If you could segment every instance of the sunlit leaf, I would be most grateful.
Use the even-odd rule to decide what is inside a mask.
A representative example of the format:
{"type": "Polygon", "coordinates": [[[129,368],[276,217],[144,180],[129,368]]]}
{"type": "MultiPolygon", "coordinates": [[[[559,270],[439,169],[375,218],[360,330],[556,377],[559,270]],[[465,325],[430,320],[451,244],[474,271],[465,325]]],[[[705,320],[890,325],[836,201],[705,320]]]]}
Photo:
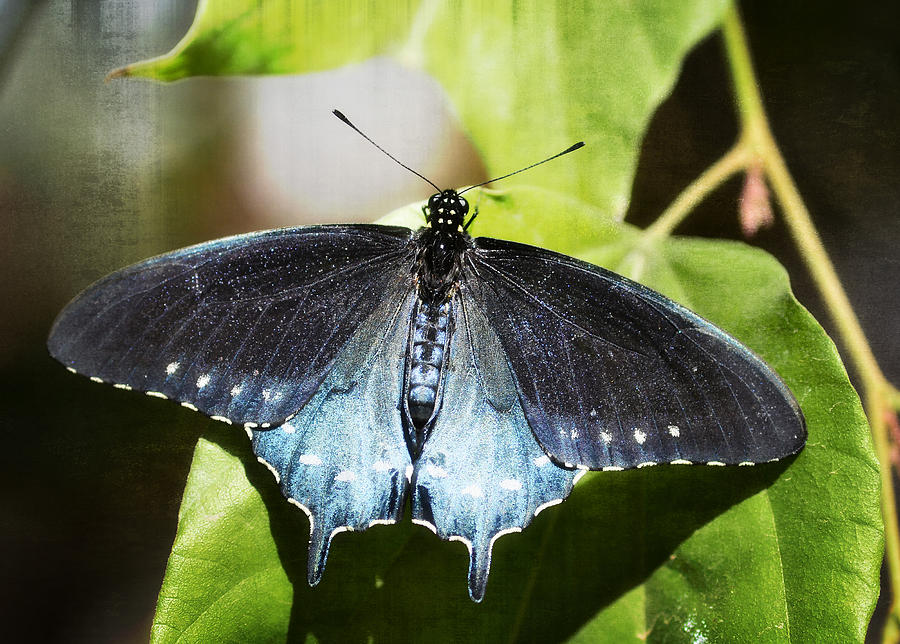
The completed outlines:
{"type": "MultiPolygon", "coordinates": [[[[433,0],[406,3],[353,0],[314,2],[307,0],[204,0],[199,3],[196,18],[185,38],[167,55],[117,70],[115,76],[143,76],[167,81],[198,75],[277,74],[320,71],[383,54],[393,54],[400,62],[423,69],[440,81],[468,133],[481,152],[490,175],[499,176],[584,139],[588,146],[576,160],[549,164],[528,174],[527,183],[565,192],[620,216],[625,211],[642,136],[652,113],[674,85],[682,60],[691,47],[716,26],[728,0],[649,0],[638,2],[503,0],[488,3],[433,0]]],[[[413,112],[414,104],[401,108],[413,112]]]]}

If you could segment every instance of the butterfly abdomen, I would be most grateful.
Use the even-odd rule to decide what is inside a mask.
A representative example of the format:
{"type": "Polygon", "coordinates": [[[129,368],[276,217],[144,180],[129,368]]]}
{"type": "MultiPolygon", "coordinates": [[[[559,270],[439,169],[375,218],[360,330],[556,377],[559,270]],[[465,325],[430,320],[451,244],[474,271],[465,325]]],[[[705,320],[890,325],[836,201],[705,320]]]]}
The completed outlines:
{"type": "Polygon", "coordinates": [[[407,429],[407,441],[414,457],[421,449],[427,437],[427,428],[438,407],[440,385],[445,358],[448,349],[451,331],[452,300],[448,299],[441,302],[434,302],[420,299],[417,303],[411,328],[409,349],[407,353],[407,370],[406,386],[404,390],[407,408],[412,426],[407,429]]]}

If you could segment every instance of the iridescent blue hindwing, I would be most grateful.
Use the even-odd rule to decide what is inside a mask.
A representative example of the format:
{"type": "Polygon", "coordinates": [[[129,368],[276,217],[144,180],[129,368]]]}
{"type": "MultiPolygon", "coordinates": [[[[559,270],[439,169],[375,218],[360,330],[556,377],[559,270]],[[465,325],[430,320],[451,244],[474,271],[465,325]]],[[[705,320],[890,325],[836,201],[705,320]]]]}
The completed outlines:
{"type": "Polygon", "coordinates": [[[558,467],[544,454],[526,420],[503,347],[481,309],[464,288],[455,303],[455,326],[444,371],[443,402],[432,432],[415,467],[412,503],[413,520],[431,529],[444,539],[463,541],[469,550],[470,560],[468,583],[471,597],[478,602],[483,597],[490,567],[491,553],[495,540],[505,534],[522,531],[541,510],[567,498],[578,471],[558,467]]]}
{"type": "Polygon", "coordinates": [[[399,401],[402,395],[404,355],[414,297],[408,278],[401,284],[399,275],[379,305],[337,354],[333,367],[307,404],[289,421],[277,428],[250,431],[254,453],[275,475],[286,498],[306,512],[310,522],[308,577],[310,585],[318,583],[323,572],[331,539],[342,530],[364,530],[373,525],[397,522],[402,515],[405,495],[412,466],[403,433],[399,401]]]}

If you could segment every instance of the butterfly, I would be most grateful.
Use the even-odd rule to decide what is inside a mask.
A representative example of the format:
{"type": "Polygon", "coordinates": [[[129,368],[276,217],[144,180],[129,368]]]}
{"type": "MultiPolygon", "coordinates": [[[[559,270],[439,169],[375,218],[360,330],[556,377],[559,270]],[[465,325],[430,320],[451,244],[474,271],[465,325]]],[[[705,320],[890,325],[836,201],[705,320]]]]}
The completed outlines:
{"type": "MultiPolygon", "coordinates": [[[[562,502],[586,470],[614,471],[660,464],[748,465],[776,460],[797,453],[807,440],[803,415],[792,394],[770,367],[724,331],[653,290],[596,266],[547,250],[499,239],[471,237],[467,231],[475,217],[461,191],[432,186],[438,190],[423,208],[426,225],[418,230],[380,225],[326,225],[288,228],[229,237],[161,255],[108,275],[77,296],[59,315],[47,340],[50,354],[69,369],[97,381],[167,399],[246,431],[258,460],[271,470],[285,497],[309,516],[308,582],[313,586],[321,579],[332,539],[340,532],[399,522],[408,499],[413,520],[444,539],[464,542],[470,555],[467,589],[475,602],[484,598],[494,541],[503,535],[523,530],[542,510],[562,502]]],[[[339,112],[334,114],[399,163],[339,112]]],[[[582,147],[579,143],[542,163],[582,147]]]]}

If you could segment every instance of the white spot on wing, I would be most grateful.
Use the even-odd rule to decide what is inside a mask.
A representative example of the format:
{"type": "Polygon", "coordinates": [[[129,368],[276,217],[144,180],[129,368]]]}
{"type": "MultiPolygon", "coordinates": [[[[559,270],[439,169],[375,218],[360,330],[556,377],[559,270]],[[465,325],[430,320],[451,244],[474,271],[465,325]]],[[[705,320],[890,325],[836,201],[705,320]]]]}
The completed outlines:
{"type": "Polygon", "coordinates": [[[737,465],[742,466],[752,466],[756,464],[754,462],[744,461],[745,462],[741,462],[737,465]]]}
{"type": "Polygon", "coordinates": [[[706,464],[710,466],[725,466],[725,462],[714,461],[710,461],[706,463],[706,464]]]}
{"type": "Polygon", "coordinates": [[[426,472],[431,476],[437,478],[444,478],[448,476],[448,474],[446,470],[438,466],[429,463],[426,467],[426,472]]]}
{"type": "Polygon", "coordinates": [[[604,443],[608,443],[607,444],[611,442],[612,437],[608,432],[604,431],[600,432],[600,436],[604,443]]]}
{"type": "Polygon", "coordinates": [[[658,465],[657,464],[657,463],[653,461],[646,461],[648,462],[643,462],[638,464],[636,467],[640,469],[641,468],[658,465]]]}
{"type": "Polygon", "coordinates": [[[490,553],[496,540],[503,536],[508,534],[517,533],[522,531],[522,527],[512,527],[500,531],[491,537],[488,548],[488,552],[490,553]]]}
{"type": "Polygon", "coordinates": [[[668,425],[667,429],[668,429],[669,434],[673,437],[677,437],[676,438],[680,436],[680,428],[676,425],[668,425]]]}
{"type": "Polygon", "coordinates": [[[435,525],[425,520],[413,518],[412,523],[426,527],[430,530],[435,534],[437,534],[437,530],[435,525]]]}
{"type": "Polygon", "coordinates": [[[90,381],[97,383],[103,383],[104,381],[100,378],[93,376],[89,377],[90,381]]]}
{"type": "Polygon", "coordinates": [[[166,370],[167,375],[174,375],[180,366],[180,363],[176,361],[177,362],[172,362],[167,365],[166,370]]]}
{"type": "Polygon", "coordinates": [[[677,459],[669,462],[671,463],[669,464],[676,465],[691,465],[692,463],[691,461],[682,459],[677,459]]]}
{"type": "Polygon", "coordinates": [[[407,465],[407,466],[405,470],[405,475],[409,483],[410,481],[411,483],[411,479],[413,472],[414,468],[412,464],[407,465]]]}
{"type": "Polygon", "coordinates": [[[348,470],[344,470],[335,475],[335,481],[350,482],[356,480],[357,476],[353,471],[348,470]]]}
{"type": "Polygon", "coordinates": [[[472,544],[470,540],[460,535],[450,535],[448,538],[449,541],[458,541],[463,543],[467,548],[471,557],[472,549],[472,544]]]}
{"type": "Polygon", "coordinates": [[[295,433],[296,429],[294,426],[288,423],[284,423],[282,426],[282,430],[287,434],[291,434],[295,433]]]}
{"type": "Polygon", "coordinates": [[[242,390],[242,386],[236,385],[230,390],[230,394],[233,398],[234,397],[240,394],[242,390]]]}
{"type": "Polygon", "coordinates": [[[202,389],[210,382],[210,378],[209,374],[203,374],[196,380],[196,385],[198,389],[202,389]]]}
{"type": "Polygon", "coordinates": [[[198,411],[197,407],[192,404],[188,402],[182,402],[179,404],[184,407],[193,411],[198,411]]]}
{"type": "Polygon", "coordinates": [[[124,390],[130,390],[133,388],[132,387],[126,384],[115,383],[117,384],[112,385],[116,388],[124,390]]]}
{"type": "Polygon", "coordinates": [[[313,454],[301,454],[298,459],[300,463],[307,465],[311,465],[316,466],[324,464],[322,460],[319,456],[313,454]]]}
{"type": "Polygon", "coordinates": [[[252,440],[253,436],[253,432],[249,426],[245,424],[244,426],[244,430],[250,440],[252,440]]]}
{"type": "Polygon", "coordinates": [[[232,421],[228,418],[223,416],[213,415],[211,419],[231,425],[232,421]]]}
{"type": "Polygon", "coordinates": [[[67,370],[72,373],[77,373],[77,372],[74,368],[70,367],[66,367],[67,370]]]}
{"type": "Polygon", "coordinates": [[[520,490],[522,487],[522,483],[515,479],[505,479],[500,482],[500,487],[506,490],[513,491],[520,490]]]}
{"type": "Polygon", "coordinates": [[[577,467],[578,471],[575,475],[573,479],[573,486],[578,483],[583,476],[590,470],[585,465],[579,465],[575,467],[577,467]]]}
{"type": "Polygon", "coordinates": [[[464,488],[460,493],[468,495],[474,498],[480,498],[484,496],[484,491],[477,485],[473,484],[464,488]]]}
{"type": "Polygon", "coordinates": [[[535,458],[533,462],[536,467],[542,467],[550,462],[550,458],[546,455],[542,455],[542,456],[535,458]]]}
{"type": "Polygon", "coordinates": [[[606,472],[623,471],[624,468],[617,466],[606,466],[602,468],[602,471],[606,472]]]}
{"type": "Polygon", "coordinates": [[[160,392],[154,391],[149,391],[145,392],[147,396],[157,397],[163,399],[168,399],[168,396],[160,392]]]}
{"type": "Polygon", "coordinates": [[[351,532],[355,529],[351,526],[339,526],[333,530],[329,536],[329,541],[334,538],[338,534],[344,532],[351,532]]]}
{"type": "Polygon", "coordinates": [[[368,527],[372,527],[378,525],[392,525],[396,523],[396,521],[392,519],[376,519],[369,522],[368,527]]]}
{"type": "Polygon", "coordinates": [[[638,444],[643,445],[646,440],[646,433],[639,429],[635,428],[634,431],[634,439],[638,444]]]}
{"type": "Polygon", "coordinates": [[[314,522],[313,515],[309,508],[304,505],[295,499],[288,496],[287,501],[301,509],[307,516],[309,521],[310,529],[310,537],[312,537],[314,522]]]}

